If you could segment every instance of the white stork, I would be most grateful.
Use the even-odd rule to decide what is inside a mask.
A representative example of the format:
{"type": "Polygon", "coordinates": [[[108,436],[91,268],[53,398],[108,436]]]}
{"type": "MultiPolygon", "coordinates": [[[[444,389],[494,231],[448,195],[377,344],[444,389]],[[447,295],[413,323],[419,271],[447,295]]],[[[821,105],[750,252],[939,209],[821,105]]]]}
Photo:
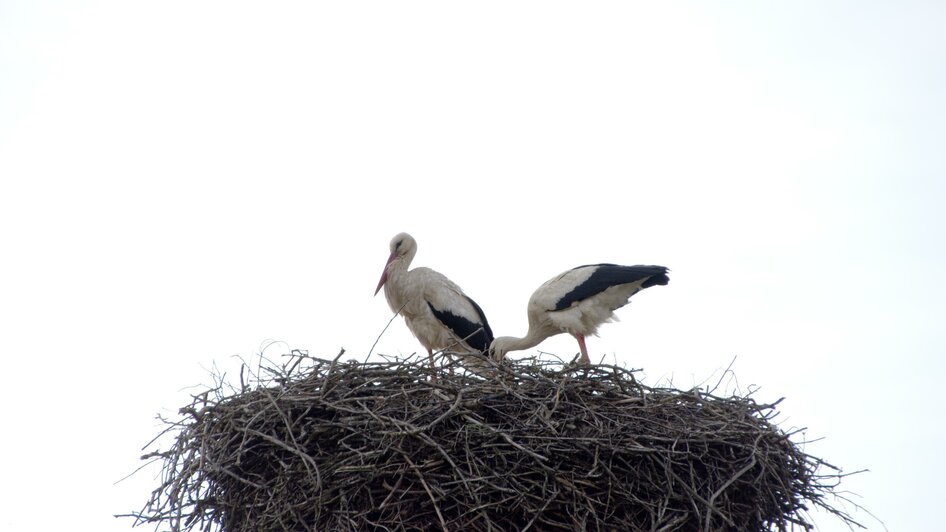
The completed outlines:
{"type": "Polygon", "coordinates": [[[400,233],[393,238],[390,244],[390,254],[376,289],[375,296],[383,286],[388,304],[393,311],[402,315],[408,327],[413,334],[428,351],[431,367],[434,367],[433,350],[448,350],[459,353],[485,353],[493,340],[493,335],[484,313],[477,303],[463,293],[460,287],[439,272],[423,267],[408,269],[417,251],[416,239],[406,233],[400,233]]]}
{"type": "Polygon", "coordinates": [[[625,266],[610,264],[582,265],[564,272],[544,283],[531,296],[527,308],[529,327],[525,337],[498,337],[491,343],[490,352],[495,361],[501,362],[507,352],[534,347],[549,337],[566,332],[572,335],[577,339],[581,353],[580,362],[587,365],[590,361],[584,337],[597,334],[598,327],[604,323],[618,320],[613,311],[627,304],[630,297],[645,288],[656,285],[666,285],[669,281],[666,267],[646,265],[625,266]]]}

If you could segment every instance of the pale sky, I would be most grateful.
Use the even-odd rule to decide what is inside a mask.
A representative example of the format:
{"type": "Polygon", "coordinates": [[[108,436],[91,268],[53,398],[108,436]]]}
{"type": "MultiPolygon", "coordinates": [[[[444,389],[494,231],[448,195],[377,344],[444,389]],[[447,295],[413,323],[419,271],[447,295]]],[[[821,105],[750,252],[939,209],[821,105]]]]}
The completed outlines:
{"type": "MultiPolygon", "coordinates": [[[[233,368],[271,342],[331,359],[343,346],[350,357],[363,359],[392,315],[381,294],[372,298],[393,234],[408,230],[420,244],[415,265],[436,268],[459,284],[483,307],[497,336],[525,334],[527,298],[542,281],[567,268],[588,263],[659,264],[671,267],[670,285],[643,291],[588,343],[592,358],[644,369],[645,383],[688,387],[714,381],[731,360],[741,390],[757,387],[761,402],[781,398],[782,428],[808,427],[806,451],[850,471],[871,469],[841,484],[891,530],[924,530],[939,522],[946,459],[940,387],[946,373],[946,37],[946,4],[935,2],[648,3],[630,2],[184,2],[3,0],[0,7],[0,336],[5,355],[0,401],[6,407],[0,453],[7,463],[0,486],[0,530],[128,530],[130,522],[111,515],[139,509],[157,483],[152,468],[115,485],[138,466],[141,449],[160,429],[155,414],[173,415],[197,386],[210,384],[210,367],[233,368]]],[[[423,350],[399,317],[379,340],[375,353],[408,355],[423,350]]],[[[573,338],[559,335],[520,357],[542,351],[570,357],[578,350],[573,338]]],[[[838,520],[816,513],[820,531],[848,530],[838,520]]],[[[871,531],[885,529],[873,516],[848,508],[871,531]]]]}

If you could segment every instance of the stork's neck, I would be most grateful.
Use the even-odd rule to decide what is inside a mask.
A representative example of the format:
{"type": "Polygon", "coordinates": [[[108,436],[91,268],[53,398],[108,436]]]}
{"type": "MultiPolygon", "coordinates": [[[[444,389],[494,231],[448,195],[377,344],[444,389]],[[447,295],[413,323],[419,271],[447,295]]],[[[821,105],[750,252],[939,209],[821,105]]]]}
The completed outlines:
{"type": "Polygon", "coordinates": [[[413,253],[410,253],[396,258],[387,265],[387,273],[388,279],[396,283],[401,281],[407,273],[413,258],[413,253]]]}
{"type": "Polygon", "coordinates": [[[396,258],[386,265],[386,280],[384,286],[384,292],[389,305],[393,312],[397,313],[402,311],[407,300],[408,296],[406,285],[407,284],[408,270],[413,255],[411,254],[396,258]]]}
{"type": "Polygon", "coordinates": [[[526,335],[520,338],[510,336],[497,338],[496,342],[500,344],[503,352],[523,350],[531,348],[542,342],[542,341],[549,336],[534,328],[530,328],[526,335]]]}

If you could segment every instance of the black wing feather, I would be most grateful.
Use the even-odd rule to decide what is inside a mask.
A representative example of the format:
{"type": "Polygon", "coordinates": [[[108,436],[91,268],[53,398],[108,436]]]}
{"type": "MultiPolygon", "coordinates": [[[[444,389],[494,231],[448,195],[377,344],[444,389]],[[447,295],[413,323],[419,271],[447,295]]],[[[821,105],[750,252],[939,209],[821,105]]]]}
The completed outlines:
{"type": "Polygon", "coordinates": [[[480,319],[481,323],[475,323],[465,318],[456,315],[448,311],[441,311],[436,308],[428,301],[428,305],[434,315],[442,324],[453,332],[458,338],[465,339],[466,343],[483,353],[488,349],[494,338],[490,327],[484,313],[477,303],[468,297],[464,296],[472,305],[476,311],[480,319]]]}
{"type": "Polygon", "coordinates": [[[602,264],[580,266],[575,269],[592,266],[598,268],[588,279],[563,296],[557,303],[553,310],[557,311],[566,309],[576,302],[586,299],[599,293],[612,286],[636,282],[646,278],[641,288],[646,288],[656,285],[666,285],[669,281],[667,274],[668,269],[662,266],[644,265],[626,266],[604,263],[602,264]]]}

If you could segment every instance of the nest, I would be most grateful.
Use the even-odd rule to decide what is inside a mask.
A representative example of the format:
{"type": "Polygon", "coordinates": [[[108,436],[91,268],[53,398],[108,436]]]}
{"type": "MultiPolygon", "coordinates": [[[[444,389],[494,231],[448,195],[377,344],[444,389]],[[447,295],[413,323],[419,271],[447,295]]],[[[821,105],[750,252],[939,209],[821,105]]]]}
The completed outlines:
{"type": "Polygon", "coordinates": [[[238,386],[220,382],[181,410],[182,418],[168,423],[164,438],[171,446],[143,457],[164,462],[161,483],[142,510],[132,514],[137,524],[148,523],[187,531],[332,530],[733,530],[746,531],[812,529],[808,510],[818,506],[852,526],[861,526],[828,502],[843,474],[836,468],[802,451],[792,436],[774,425],[775,404],[759,404],[750,398],[643,386],[628,369],[607,365],[576,367],[554,362],[510,362],[487,379],[454,368],[431,370],[425,358],[372,363],[317,359],[296,351],[285,364],[262,366],[247,383],[242,371],[238,386]]]}

